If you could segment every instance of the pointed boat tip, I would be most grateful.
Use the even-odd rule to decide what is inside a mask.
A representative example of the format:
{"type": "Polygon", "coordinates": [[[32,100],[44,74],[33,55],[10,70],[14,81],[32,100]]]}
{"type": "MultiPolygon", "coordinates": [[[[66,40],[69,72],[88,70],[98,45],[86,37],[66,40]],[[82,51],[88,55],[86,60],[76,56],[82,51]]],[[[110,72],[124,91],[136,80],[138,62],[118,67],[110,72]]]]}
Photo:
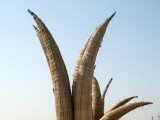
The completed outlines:
{"type": "Polygon", "coordinates": [[[114,16],[116,14],[116,10],[112,15],[114,16]]]}
{"type": "Polygon", "coordinates": [[[111,16],[107,18],[103,24],[104,26],[105,24],[105,26],[109,24],[113,17],[115,16],[116,12],[114,12],[111,16]]]}
{"type": "Polygon", "coordinates": [[[148,105],[153,104],[153,102],[144,102],[144,105],[148,105]]]}
{"type": "Polygon", "coordinates": [[[29,9],[27,10],[30,14],[31,16],[32,14],[33,18],[36,18],[36,14],[29,9]]]}
{"type": "Polygon", "coordinates": [[[109,81],[110,84],[113,80],[112,76],[109,81]]]}
{"type": "Polygon", "coordinates": [[[109,21],[115,16],[116,12],[114,12],[108,19],[109,21]]]}
{"type": "Polygon", "coordinates": [[[145,102],[148,104],[153,104],[153,102],[145,102]]]}
{"type": "Polygon", "coordinates": [[[36,15],[29,9],[27,11],[32,15],[36,15]]]}
{"type": "Polygon", "coordinates": [[[133,96],[133,98],[138,98],[138,96],[133,96]]]}

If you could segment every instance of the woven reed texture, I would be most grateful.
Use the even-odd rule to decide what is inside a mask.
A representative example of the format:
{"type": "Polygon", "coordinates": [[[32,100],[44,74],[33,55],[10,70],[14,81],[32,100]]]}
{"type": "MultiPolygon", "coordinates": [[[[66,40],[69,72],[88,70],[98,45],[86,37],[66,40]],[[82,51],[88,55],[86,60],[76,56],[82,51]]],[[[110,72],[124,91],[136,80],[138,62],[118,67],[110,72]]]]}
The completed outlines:
{"type": "Polygon", "coordinates": [[[112,108],[104,116],[104,99],[107,91],[112,80],[110,80],[105,89],[103,94],[101,96],[99,85],[97,79],[93,78],[93,74],[95,66],[96,57],[100,47],[104,35],[107,27],[110,21],[116,13],[113,14],[92,33],[86,42],[81,51],[75,70],[74,75],[74,79],[72,89],[73,87],[72,96],[73,96],[71,99],[71,93],[69,79],[66,67],[58,47],[54,39],[48,29],[42,21],[36,14],[29,10],[28,11],[33,17],[38,27],[34,26],[36,31],[44,52],[50,69],[53,85],[54,94],[55,98],[56,114],[57,120],[113,120],[117,120],[127,113],[137,108],[146,105],[153,103],[147,102],[137,102],[126,105],[125,104],[137,96],[130,97],[121,101],[112,108]]]}
{"type": "Polygon", "coordinates": [[[145,106],[146,105],[153,104],[150,102],[134,102],[136,103],[131,103],[127,105],[122,105],[124,106],[119,107],[116,109],[115,109],[112,111],[104,115],[100,120],[118,120],[119,119],[126,114],[131,111],[139,107],[145,106]]]}
{"type": "Polygon", "coordinates": [[[37,29],[35,26],[36,31],[41,43],[43,49],[46,56],[47,60],[50,70],[52,78],[54,90],[55,102],[56,110],[56,114],[57,120],[73,120],[73,115],[71,99],[71,95],[69,79],[67,71],[62,57],[58,47],[54,39],[49,31],[45,25],[42,21],[36,14],[29,10],[28,11],[33,17],[38,27],[37,29]]]}
{"type": "Polygon", "coordinates": [[[101,107],[103,113],[104,115],[104,108],[105,104],[104,106],[105,102],[105,97],[111,83],[113,79],[111,78],[105,88],[101,96],[102,109],[101,107]]]}
{"type": "Polygon", "coordinates": [[[110,112],[115,109],[123,105],[124,105],[133,99],[139,97],[137,96],[131,96],[133,97],[129,97],[124,99],[119,102],[106,112],[106,113],[110,112]]]}
{"type": "Polygon", "coordinates": [[[71,94],[73,94],[74,110],[74,120],[92,120],[92,97],[91,95],[93,74],[94,68],[95,63],[97,54],[99,49],[101,45],[102,40],[107,27],[111,19],[114,15],[114,14],[108,19],[93,32],[89,38],[88,43],[86,47],[84,52],[82,52],[83,54],[80,61],[77,63],[79,63],[77,72],[74,75],[74,87],[73,91],[75,91],[71,94]]]}
{"type": "Polygon", "coordinates": [[[103,116],[101,99],[101,95],[99,86],[98,82],[96,78],[93,78],[92,83],[92,106],[93,120],[98,120],[103,116]]]}
{"type": "Polygon", "coordinates": [[[78,79],[76,74],[78,73],[79,65],[80,67],[80,62],[82,58],[83,54],[84,56],[84,52],[85,52],[90,39],[88,38],[85,43],[82,49],[81,48],[81,52],[78,59],[76,63],[76,65],[73,76],[74,77],[72,87],[72,93],[74,96],[75,86],[76,80],[78,79]]]}

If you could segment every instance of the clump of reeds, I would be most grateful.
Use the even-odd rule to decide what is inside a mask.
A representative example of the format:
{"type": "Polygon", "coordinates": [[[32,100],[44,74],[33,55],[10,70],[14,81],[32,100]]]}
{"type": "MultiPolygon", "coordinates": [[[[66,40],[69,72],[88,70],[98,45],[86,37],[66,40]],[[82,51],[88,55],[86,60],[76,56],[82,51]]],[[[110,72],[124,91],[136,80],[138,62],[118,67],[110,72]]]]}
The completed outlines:
{"type": "Polygon", "coordinates": [[[39,17],[32,11],[28,10],[28,11],[33,17],[38,27],[34,26],[36,31],[44,52],[50,69],[51,77],[52,77],[54,94],[56,110],[56,116],[57,120],[117,120],[127,113],[141,106],[152,104],[149,102],[137,102],[129,104],[125,104],[137,96],[130,97],[123,100],[116,104],[116,105],[106,112],[104,112],[104,101],[106,93],[112,80],[110,80],[105,89],[103,93],[101,94],[98,82],[94,76],[94,71],[96,58],[104,36],[106,30],[108,25],[115,14],[115,12],[93,31],[93,32],[87,40],[81,51],[79,58],[78,58],[74,73],[72,89],[72,94],[71,91],[70,84],[68,75],[66,67],[59,49],[54,39],[48,29],[39,17]]]}

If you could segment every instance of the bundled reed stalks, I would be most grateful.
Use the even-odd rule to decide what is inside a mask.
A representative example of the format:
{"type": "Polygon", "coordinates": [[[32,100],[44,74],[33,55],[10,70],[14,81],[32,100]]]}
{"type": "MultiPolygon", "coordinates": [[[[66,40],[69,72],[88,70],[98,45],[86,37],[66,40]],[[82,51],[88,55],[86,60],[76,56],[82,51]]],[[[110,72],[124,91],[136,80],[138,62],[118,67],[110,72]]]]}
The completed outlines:
{"type": "Polygon", "coordinates": [[[129,103],[131,104],[121,106],[111,111],[103,116],[100,120],[118,120],[119,119],[126,114],[131,111],[139,107],[147,105],[152,104],[151,102],[136,102],[134,103],[129,103]]]}
{"type": "Polygon", "coordinates": [[[45,25],[41,20],[36,14],[29,10],[28,11],[33,17],[37,25],[37,27],[34,26],[36,30],[37,34],[39,38],[43,49],[46,56],[47,60],[50,70],[52,78],[54,89],[54,95],[55,99],[56,111],[57,120],[71,120],[73,119],[73,115],[71,99],[71,94],[69,80],[68,74],[62,57],[58,47],[54,39],[49,31],[45,25]]]}
{"type": "Polygon", "coordinates": [[[115,14],[115,12],[99,26],[95,29],[93,33],[90,35],[82,49],[75,68],[73,80],[72,91],[72,95],[71,93],[70,84],[68,75],[66,67],[59,49],[54,39],[48,29],[39,17],[32,11],[28,10],[28,11],[33,17],[38,27],[34,26],[34,27],[41,44],[47,60],[51,75],[53,83],[54,94],[56,110],[56,116],[57,120],[117,120],[127,113],[139,107],[146,105],[151,104],[150,102],[137,102],[126,105],[125,104],[137,96],[130,97],[121,101],[104,114],[104,102],[106,93],[112,81],[112,78],[107,85],[103,93],[101,94],[98,82],[93,76],[95,65],[96,58],[104,36],[106,30],[108,25],[115,14]]]}
{"type": "Polygon", "coordinates": [[[103,115],[102,107],[101,94],[98,82],[95,77],[94,77],[92,81],[92,108],[93,120],[99,120],[103,115]]]}
{"type": "Polygon", "coordinates": [[[112,77],[106,86],[101,96],[102,108],[101,107],[102,111],[103,115],[104,113],[104,106],[105,102],[103,101],[105,101],[105,97],[111,83],[113,79],[112,77]]]}
{"type": "Polygon", "coordinates": [[[115,105],[109,110],[105,113],[108,113],[117,108],[124,105],[134,98],[137,98],[139,96],[131,96],[133,97],[129,97],[119,102],[115,105]]]}

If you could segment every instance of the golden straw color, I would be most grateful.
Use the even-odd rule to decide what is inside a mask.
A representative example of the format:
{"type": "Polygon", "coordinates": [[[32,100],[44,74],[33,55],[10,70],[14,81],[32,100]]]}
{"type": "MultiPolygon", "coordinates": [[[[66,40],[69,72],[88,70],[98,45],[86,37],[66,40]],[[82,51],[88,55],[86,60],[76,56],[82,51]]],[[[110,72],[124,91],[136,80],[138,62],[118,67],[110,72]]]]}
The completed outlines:
{"type": "Polygon", "coordinates": [[[28,11],[33,17],[36,23],[38,28],[35,27],[36,31],[41,43],[43,49],[47,59],[51,74],[53,83],[55,100],[56,110],[56,114],[57,120],[73,120],[73,113],[72,109],[71,96],[70,85],[67,71],[62,57],[58,47],[54,39],[49,31],[45,25],[42,21],[36,14],[29,10],[28,11]]]}
{"type": "Polygon", "coordinates": [[[97,54],[99,49],[101,45],[102,40],[107,27],[110,21],[115,14],[115,13],[110,17],[93,32],[89,38],[87,46],[86,46],[84,54],[83,54],[79,63],[79,66],[77,71],[75,75],[74,73],[74,86],[75,84],[72,94],[73,94],[74,108],[74,120],[92,120],[92,98],[91,93],[92,87],[92,83],[94,68],[97,54]]]}
{"type": "MultiPolygon", "coordinates": [[[[77,80],[77,77],[76,79],[77,76],[74,76],[77,74],[80,64],[81,59],[84,54],[84,52],[85,52],[90,39],[88,38],[85,43],[82,49],[81,48],[81,52],[77,61],[75,70],[74,71],[74,75],[73,75],[75,80],[77,80]]],[[[73,81],[72,90],[72,94],[74,92],[75,86],[75,81],[73,81]]]]}
{"type": "Polygon", "coordinates": [[[101,96],[101,98],[102,108],[101,108],[104,115],[104,106],[105,102],[103,101],[105,101],[105,97],[111,83],[113,79],[114,78],[111,78],[105,88],[101,96]]]}
{"type": "Polygon", "coordinates": [[[94,77],[92,81],[92,106],[93,120],[98,120],[103,116],[102,107],[101,95],[99,86],[98,82],[95,77],[94,77]]]}
{"type": "Polygon", "coordinates": [[[106,113],[110,112],[115,109],[123,105],[124,105],[134,98],[138,98],[138,96],[131,96],[133,97],[129,97],[125,99],[123,99],[123,100],[119,102],[111,108],[111,109],[106,112],[106,113]]]}
{"type": "Polygon", "coordinates": [[[127,113],[137,108],[145,105],[152,104],[151,102],[137,102],[126,105],[126,103],[133,99],[137,97],[137,96],[130,97],[125,99],[121,101],[104,114],[104,102],[105,96],[112,81],[112,77],[107,85],[103,93],[101,94],[98,82],[95,77],[93,77],[95,67],[95,63],[98,52],[100,47],[107,27],[111,20],[115,14],[115,12],[99,26],[93,32],[86,41],[86,42],[82,49],[75,68],[74,72],[72,89],[72,93],[71,95],[70,84],[69,79],[66,67],[59,49],[54,39],[48,29],[39,17],[32,11],[28,10],[28,11],[33,17],[38,27],[34,26],[42,47],[47,60],[51,75],[53,84],[53,88],[55,101],[56,115],[57,120],[117,120],[127,113]]]}
{"type": "Polygon", "coordinates": [[[118,120],[119,119],[126,114],[131,111],[139,107],[151,104],[154,104],[150,102],[145,102],[141,101],[143,102],[138,102],[127,104],[129,105],[124,105],[119,107],[104,115],[100,120],[118,120]]]}

